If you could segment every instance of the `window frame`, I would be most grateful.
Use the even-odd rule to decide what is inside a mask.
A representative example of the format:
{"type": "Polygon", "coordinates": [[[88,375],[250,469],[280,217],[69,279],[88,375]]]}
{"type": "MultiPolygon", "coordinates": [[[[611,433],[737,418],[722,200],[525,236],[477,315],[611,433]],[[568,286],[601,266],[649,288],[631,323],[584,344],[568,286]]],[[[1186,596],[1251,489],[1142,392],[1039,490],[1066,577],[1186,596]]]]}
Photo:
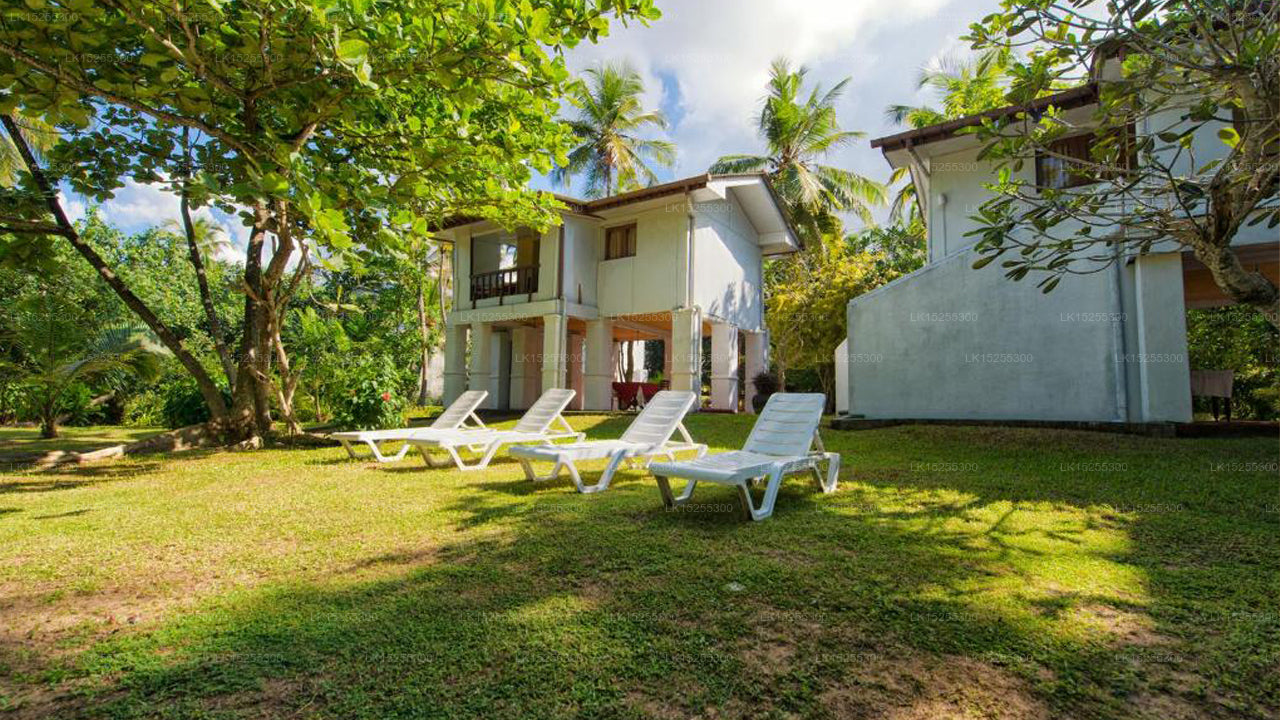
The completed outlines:
{"type": "MultiPolygon", "coordinates": [[[[1085,168],[1083,172],[1071,172],[1071,165],[1081,167],[1081,163],[1072,163],[1073,159],[1085,163],[1095,163],[1092,153],[1095,144],[1101,139],[1096,130],[1059,138],[1051,143],[1043,150],[1037,150],[1035,157],[1035,181],[1038,191],[1051,190],[1061,191],[1094,184],[1109,179],[1109,174],[1105,173],[1094,174],[1091,168],[1085,168]],[[1063,185],[1047,185],[1045,164],[1051,161],[1064,163],[1068,166],[1064,170],[1067,180],[1063,185]],[[1063,147],[1069,144],[1083,142],[1083,156],[1062,151],[1063,147]],[[1057,157],[1065,154],[1067,158],[1057,157]]],[[[1126,155],[1125,170],[1133,170],[1137,165],[1136,149],[1136,131],[1133,123],[1129,123],[1124,130],[1129,151],[1126,155]]]]}
{"type": "Polygon", "coordinates": [[[636,256],[638,241],[637,222],[623,224],[605,228],[605,251],[604,260],[607,261],[627,258],[636,256]],[[624,232],[621,252],[615,254],[612,241],[615,233],[620,231],[624,232]]]}

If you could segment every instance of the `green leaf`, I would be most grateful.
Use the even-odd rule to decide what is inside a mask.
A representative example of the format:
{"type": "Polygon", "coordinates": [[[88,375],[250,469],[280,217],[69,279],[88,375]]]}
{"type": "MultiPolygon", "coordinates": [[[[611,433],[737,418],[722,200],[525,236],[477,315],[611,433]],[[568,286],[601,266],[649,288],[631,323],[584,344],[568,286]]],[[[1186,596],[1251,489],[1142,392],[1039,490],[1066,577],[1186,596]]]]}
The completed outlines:
{"type": "Polygon", "coordinates": [[[1239,133],[1232,127],[1228,126],[1221,127],[1217,134],[1220,140],[1229,147],[1234,149],[1240,141],[1239,133]]]}
{"type": "Polygon", "coordinates": [[[358,66],[364,63],[367,58],[369,47],[368,43],[358,38],[351,38],[341,42],[338,47],[338,60],[344,64],[350,66],[358,66]]]}

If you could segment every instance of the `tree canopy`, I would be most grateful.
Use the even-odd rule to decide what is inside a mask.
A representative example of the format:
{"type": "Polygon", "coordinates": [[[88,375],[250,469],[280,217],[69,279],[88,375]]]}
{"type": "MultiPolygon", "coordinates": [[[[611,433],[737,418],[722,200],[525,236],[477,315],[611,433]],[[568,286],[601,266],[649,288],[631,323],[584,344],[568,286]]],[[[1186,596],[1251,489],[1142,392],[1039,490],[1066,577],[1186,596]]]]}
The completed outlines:
{"type": "Polygon", "coordinates": [[[1280,148],[1280,4],[1271,2],[1191,0],[1074,0],[1064,3],[1005,0],[1000,11],[971,26],[970,38],[976,49],[1010,51],[1008,103],[1021,104],[1063,85],[1097,88],[1097,109],[1082,120],[1059,107],[987,120],[974,131],[985,146],[980,157],[997,160],[1002,170],[991,187],[997,194],[977,211],[979,266],[998,260],[1015,281],[1034,273],[1048,292],[1067,274],[1095,272],[1131,253],[1144,253],[1169,240],[1207,265],[1218,285],[1230,299],[1257,309],[1280,327],[1280,291],[1262,272],[1244,267],[1229,246],[1248,226],[1276,227],[1280,222],[1278,155],[1280,148]],[[1038,156],[1062,160],[1078,181],[1051,188],[1019,171],[1038,156]],[[1088,157],[1069,156],[1057,141],[1076,136],[1089,137],[1088,157]]]}
{"type": "Polygon", "coordinates": [[[258,435],[271,430],[272,360],[284,360],[279,328],[301,273],[288,273],[298,259],[335,266],[359,260],[358,249],[395,250],[406,235],[422,236],[433,223],[452,213],[488,217],[508,225],[544,225],[551,221],[554,198],[525,188],[531,174],[564,162],[570,134],[554,115],[570,81],[560,51],[608,32],[610,16],[625,21],[657,18],[652,0],[531,0],[444,4],[423,0],[192,0],[165,6],[134,0],[30,0],[27,12],[6,13],[0,20],[0,116],[24,166],[17,185],[0,199],[0,258],[28,262],[46,252],[51,237],[65,237],[193,375],[216,419],[234,436],[258,435]],[[176,334],[77,233],[62,208],[56,191],[64,184],[92,200],[108,200],[125,179],[169,185],[192,207],[214,204],[239,215],[251,230],[243,267],[244,321],[236,346],[234,406],[226,408],[210,374],[176,334]],[[41,159],[26,141],[18,117],[34,118],[57,127],[63,138],[41,159]]]}

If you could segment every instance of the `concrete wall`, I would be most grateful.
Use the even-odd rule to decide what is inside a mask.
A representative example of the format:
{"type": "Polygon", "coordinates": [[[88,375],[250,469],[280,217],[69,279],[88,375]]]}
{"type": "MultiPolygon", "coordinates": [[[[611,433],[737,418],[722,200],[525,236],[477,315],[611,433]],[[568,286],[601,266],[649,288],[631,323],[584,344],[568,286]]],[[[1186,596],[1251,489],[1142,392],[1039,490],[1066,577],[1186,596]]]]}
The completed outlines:
{"type": "Polygon", "coordinates": [[[966,250],[852,301],[848,305],[849,412],[869,417],[966,418],[1114,421],[1125,420],[1123,380],[1116,376],[1122,340],[1116,322],[1122,310],[1115,274],[1107,272],[1065,279],[1050,295],[1043,294],[1030,282],[1013,283],[994,265],[977,271],[970,267],[977,255],[966,250]]]}
{"type": "Polygon", "coordinates": [[[565,284],[563,290],[565,297],[571,302],[582,305],[596,306],[599,298],[597,273],[599,260],[603,258],[602,239],[602,231],[594,223],[582,218],[565,217],[565,284]]]}
{"type": "MultiPolygon", "coordinates": [[[[598,270],[598,307],[601,314],[607,316],[666,312],[683,303],[682,258],[688,235],[687,216],[682,212],[668,212],[661,207],[634,217],[637,227],[636,256],[604,261],[604,228],[600,229],[597,236],[598,270]]],[[[606,223],[606,227],[631,222],[621,219],[606,223]]]]}
{"type": "Polygon", "coordinates": [[[694,204],[695,239],[694,248],[694,301],[708,317],[717,318],[744,330],[759,331],[763,329],[762,258],[756,231],[736,201],[732,196],[723,201],[701,202],[694,204]]]}

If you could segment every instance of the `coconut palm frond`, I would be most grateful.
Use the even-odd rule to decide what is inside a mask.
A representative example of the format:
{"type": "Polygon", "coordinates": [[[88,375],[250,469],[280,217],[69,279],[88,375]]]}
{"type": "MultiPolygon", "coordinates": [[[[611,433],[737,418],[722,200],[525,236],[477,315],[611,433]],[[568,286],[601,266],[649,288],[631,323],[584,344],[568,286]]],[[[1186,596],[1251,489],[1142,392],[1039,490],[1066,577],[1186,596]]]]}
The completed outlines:
{"type": "Polygon", "coordinates": [[[636,134],[650,128],[665,129],[669,122],[660,110],[646,110],[642,104],[644,85],[639,73],[626,62],[600,64],[586,70],[583,79],[572,89],[572,103],[578,110],[577,116],[567,122],[569,129],[581,144],[570,152],[565,166],[554,168],[551,176],[556,185],[567,185],[574,176],[583,176],[586,196],[595,197],[611,194],[635,185],[641,180],[650,183],[658,177],[649,163],[670,168],[675,162],[675,147],[669,141],[641,139],[636,134]]]}

